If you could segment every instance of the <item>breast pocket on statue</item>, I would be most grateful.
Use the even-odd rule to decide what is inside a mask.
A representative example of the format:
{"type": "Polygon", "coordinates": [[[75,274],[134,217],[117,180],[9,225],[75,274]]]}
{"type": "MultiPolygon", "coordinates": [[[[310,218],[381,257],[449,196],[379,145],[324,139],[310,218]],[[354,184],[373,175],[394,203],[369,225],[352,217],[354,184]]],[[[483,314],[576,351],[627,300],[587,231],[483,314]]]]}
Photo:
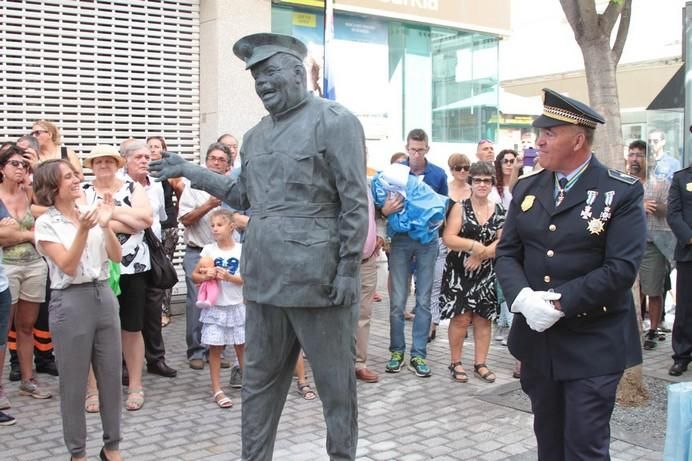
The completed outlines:
{"type": "Polygon", "coordinates": [[[286,269],[284,273],[288,282],[293,283],[329,285],[335,276],[338,257],[338,243],[331,238],[327,230],[313,231],[300,230],[286,231],[283,238],[284,244],[283,258],[286,269]]]}
{"type": "Polygon", "coordinates": [[[279,152],[281,161],[282,173],[286,186],[300,186],[311,185],[313,181],[314,160],[315,154],[308,152],[291,152],[286,151],[279,152]]]}

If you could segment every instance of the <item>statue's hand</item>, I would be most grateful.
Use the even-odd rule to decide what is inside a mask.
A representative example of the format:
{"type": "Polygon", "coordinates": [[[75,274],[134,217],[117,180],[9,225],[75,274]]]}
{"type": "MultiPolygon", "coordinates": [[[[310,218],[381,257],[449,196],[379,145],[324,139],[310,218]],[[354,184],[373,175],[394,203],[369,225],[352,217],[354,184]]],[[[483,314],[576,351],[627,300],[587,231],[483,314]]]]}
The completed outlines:
{"type": "Polygon", "coordinates": [[[162,159],[153,161],[149,165],[149,173],[159,181],[164,181],[170,178],[176,178],[184,176],[185,167],[189,164],[184,158],[177,154],[169,152],[162,152],[162,159]]]}
{"type": "Polygon", "coordinates": [[[359,284],[359,280],[353,277],[349,277],[337,275],[332,282],[332,289],[330,293],[330,298],[334,305],[350,305],[356,302],[356,295],[358,291],[359,284]]]}

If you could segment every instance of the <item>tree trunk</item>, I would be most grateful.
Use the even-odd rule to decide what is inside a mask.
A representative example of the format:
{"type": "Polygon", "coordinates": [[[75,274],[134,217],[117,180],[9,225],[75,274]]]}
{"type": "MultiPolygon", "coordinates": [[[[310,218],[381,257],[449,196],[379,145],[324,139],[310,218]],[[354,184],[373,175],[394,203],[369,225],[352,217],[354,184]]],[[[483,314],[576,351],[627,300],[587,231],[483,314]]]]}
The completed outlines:
{"type": "Polygon", "coordinates": [[[597,127],[593,150],[601,161],[609,167],[621,170],[625,170],[624,157],[624,149],[621,125],[621,119],[616,78],[616,64],[613,60],[607,36],[596,41],[585,43],[582,47],[590,105],[606,119],[606,125],[597,127]]]}
{"type": "MultiPolygon", "coordinates": [[[[616,401],[619,405],[631,407],[632,406],[641,406],[648,402],[650,396],[646,387],[643,381],[642,366],[641,364],[626,370],[618,385],[616,396],[616,401]]],[[[640,309],[639,278],[637,277],[631,291],[634,299],[635,310],[634,311],[639,327],[641,338],[641,322],[639,321],[640,309]]]]}

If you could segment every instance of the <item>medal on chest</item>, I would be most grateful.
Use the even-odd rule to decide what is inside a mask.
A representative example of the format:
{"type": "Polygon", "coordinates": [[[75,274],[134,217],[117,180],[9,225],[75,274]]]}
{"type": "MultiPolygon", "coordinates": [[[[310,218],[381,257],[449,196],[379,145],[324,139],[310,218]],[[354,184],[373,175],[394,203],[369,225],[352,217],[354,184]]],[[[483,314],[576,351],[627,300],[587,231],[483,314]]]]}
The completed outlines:
{"type": "Polygon", "coordinates": [[[612,215],[611,212],[611,207],[615,193],[614,191],[609,191],[604,194],[604,207],[598,217],[599,218],[592,217],[592,213],[591,206],[598,195],[598,191],[587,191],[587,202],[585,207],[581,213],[581,217],[587,221],[587,229],[591,235],[598,235],[605,230],[605,225],[612,215]]]}

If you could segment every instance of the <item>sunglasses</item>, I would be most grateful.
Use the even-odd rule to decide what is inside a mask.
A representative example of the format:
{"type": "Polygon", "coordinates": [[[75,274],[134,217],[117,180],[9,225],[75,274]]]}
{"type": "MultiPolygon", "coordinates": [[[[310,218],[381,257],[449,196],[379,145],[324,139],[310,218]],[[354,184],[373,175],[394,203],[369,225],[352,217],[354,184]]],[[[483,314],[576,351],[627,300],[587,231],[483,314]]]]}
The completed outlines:
{"type": "Polygon", "coordinates": [[[503,164],[508,165],[513,165],[515,163],[515,159],[506,158],[504,159],[503,160],[503,164]]]}
{"type": "Polygon", "coordinates": [[[30,135],[34,137],[38,137],[40,134],[44,133],[48,133],[48,131],[46,130],[35,130],[30,132],[30,135]]]}
{"type": "Polygon", "coordinates": [[[452,170],[456,172],[466,171],[467,172],[469,171],[470,167],[469,165],[459,165],[451,167],[451,171],[452,170]]]}
{"type": "Polygon", "coordinates": [[[472,178],[472,183],[475,184],[483,184],[492,185],[493,181],[492,178],[472,178]]]}
{"type": "Polygon", "coordinates": [[[20,168],[20,167],[28,171],[30,164],[28,161],[10,160],[6,163],[16,168],[20,168]]]}

